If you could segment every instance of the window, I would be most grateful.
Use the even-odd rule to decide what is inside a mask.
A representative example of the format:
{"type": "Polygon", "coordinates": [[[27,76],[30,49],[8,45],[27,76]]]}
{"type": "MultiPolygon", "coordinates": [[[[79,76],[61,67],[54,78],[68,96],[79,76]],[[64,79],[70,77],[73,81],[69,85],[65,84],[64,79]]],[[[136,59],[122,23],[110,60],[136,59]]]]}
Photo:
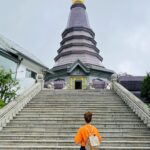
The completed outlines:
{"type": "Polygon", "coordinates": [[[58,79],[54,81],[54,89],[63,89],[64,88],[65,80],[63,79],[58,79]]]}
{"type": "Polygon", "coordinates": [[[38,75],[36,73],[28,69],[26,71],[26,78],[31,78],[36,79],[36,75],[38,75]]]}
{"type": "Polygon", "coordinates": [[[12,77],[15,78],[16,74],[17,63],[1,55],[0,56],[0,67],[7,71],[10,71],[11,69],[12,73],[12,77]]]}
{"type": "Polygon", "coordinates": [[[103,89],[107,86],[106,85],[105,81],[104,81],[100,79],[93,79],[93,87],[96,89],[103,89]]]}

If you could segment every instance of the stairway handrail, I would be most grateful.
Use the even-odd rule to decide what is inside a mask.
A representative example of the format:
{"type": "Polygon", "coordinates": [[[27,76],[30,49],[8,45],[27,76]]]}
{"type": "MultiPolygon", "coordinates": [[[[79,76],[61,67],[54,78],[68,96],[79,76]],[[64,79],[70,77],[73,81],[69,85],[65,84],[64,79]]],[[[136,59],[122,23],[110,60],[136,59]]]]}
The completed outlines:
{"type": "Polygon", "coordinates": [[[39,82],[35,84],[30,87],[29,89],[19,96],[14,100],[10,102],[10,103],[0,110],[0,129],[1,131],[3,127],[5,127],[8,122],[15,117],[18,112],[22,110],[25,105],[37,94],[42,90],[42,86],[40,82],[39,82]]]}
{"type": "Polygon", "coordinates": [[[138,98],[124,87],[115,80],[113,80],[112,83],[112,88],[117,94],[121,99],[123,99],[126,104],[138,115],[145,124],[147,124],[148,127],[150,127],[150,111],[147,105],[138,98]]]}

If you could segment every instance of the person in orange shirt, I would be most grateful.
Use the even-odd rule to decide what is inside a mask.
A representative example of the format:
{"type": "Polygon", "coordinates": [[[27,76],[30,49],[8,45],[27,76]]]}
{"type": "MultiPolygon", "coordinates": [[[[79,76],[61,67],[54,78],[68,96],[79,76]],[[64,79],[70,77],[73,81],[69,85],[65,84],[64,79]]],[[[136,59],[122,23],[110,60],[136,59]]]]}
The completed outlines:
{"type": "Polygon", "coordinates": [[[84,117],[86,124],[83,126],[79,128],[77,134],[75,136],[74,140],[76,144],[80,144],[81,146],[80,150],[86,150],[85,147],[87,141],[89,136],[89,131],[92,135],[96,135],[98,138],[100,142],[102,142],[102,138],[98,131],[98,130],[95,126],[91,125],[92,115],[92,113],[90,112],[86,112],[84,115],[84,117]]]}

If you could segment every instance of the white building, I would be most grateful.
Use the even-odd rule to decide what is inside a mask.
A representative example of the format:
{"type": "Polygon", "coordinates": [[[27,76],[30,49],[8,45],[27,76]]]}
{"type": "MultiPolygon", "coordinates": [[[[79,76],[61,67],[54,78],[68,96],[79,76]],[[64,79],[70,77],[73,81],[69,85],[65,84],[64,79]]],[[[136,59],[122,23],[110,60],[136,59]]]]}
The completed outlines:
{"type": "MultiPolygon", "coordinates": [[[[13,71],[12,72],[12,77],[20,81],[22,83],[20,84],[24,84],[28,85],[35,81],[35,80],[32,79],[36,79],[37,74],[41,74],[45,75],[46,71],[47,73],[49,68],[42,64],[43,63],[32,54],[15,43],[1,35],[0,36],[0,68],[3,68],[8,71],[9,70],[13,71]]],[[[25,86],[25,85],[21,85],[21,86],[25,86]]]]}
{"type": "Polygon", "coordinates": [[[37,74],[44,74],[44,72],[48,70],[48,69],[49,68],[42,64],[43,63],[32,54],[30,53],[26,50],[21,47],[10,40],[6,39],[4,36],[0,35],[0,67],[2,67],[7,70],[11,70],[13,74],[13,76],[17,78],[18,79],[26,78],[31,77],[35,79],[37,74]]]}

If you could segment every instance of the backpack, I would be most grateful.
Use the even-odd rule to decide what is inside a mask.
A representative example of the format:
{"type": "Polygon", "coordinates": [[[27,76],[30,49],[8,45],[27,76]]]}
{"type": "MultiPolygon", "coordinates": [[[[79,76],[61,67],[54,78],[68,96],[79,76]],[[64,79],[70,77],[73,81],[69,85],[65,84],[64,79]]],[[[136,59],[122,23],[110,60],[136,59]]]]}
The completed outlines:
{"type": "Polygon", "coordinates": [[[99,150],[100,144],[98,137],[96,135],[92,135],[92,131],[93,131],[94,127],[92,127],[92,130],[90,133],[88,129],[87,128],[89,135],[86,143],[86,147],[85,145],[86,150],[99,150]]]}

